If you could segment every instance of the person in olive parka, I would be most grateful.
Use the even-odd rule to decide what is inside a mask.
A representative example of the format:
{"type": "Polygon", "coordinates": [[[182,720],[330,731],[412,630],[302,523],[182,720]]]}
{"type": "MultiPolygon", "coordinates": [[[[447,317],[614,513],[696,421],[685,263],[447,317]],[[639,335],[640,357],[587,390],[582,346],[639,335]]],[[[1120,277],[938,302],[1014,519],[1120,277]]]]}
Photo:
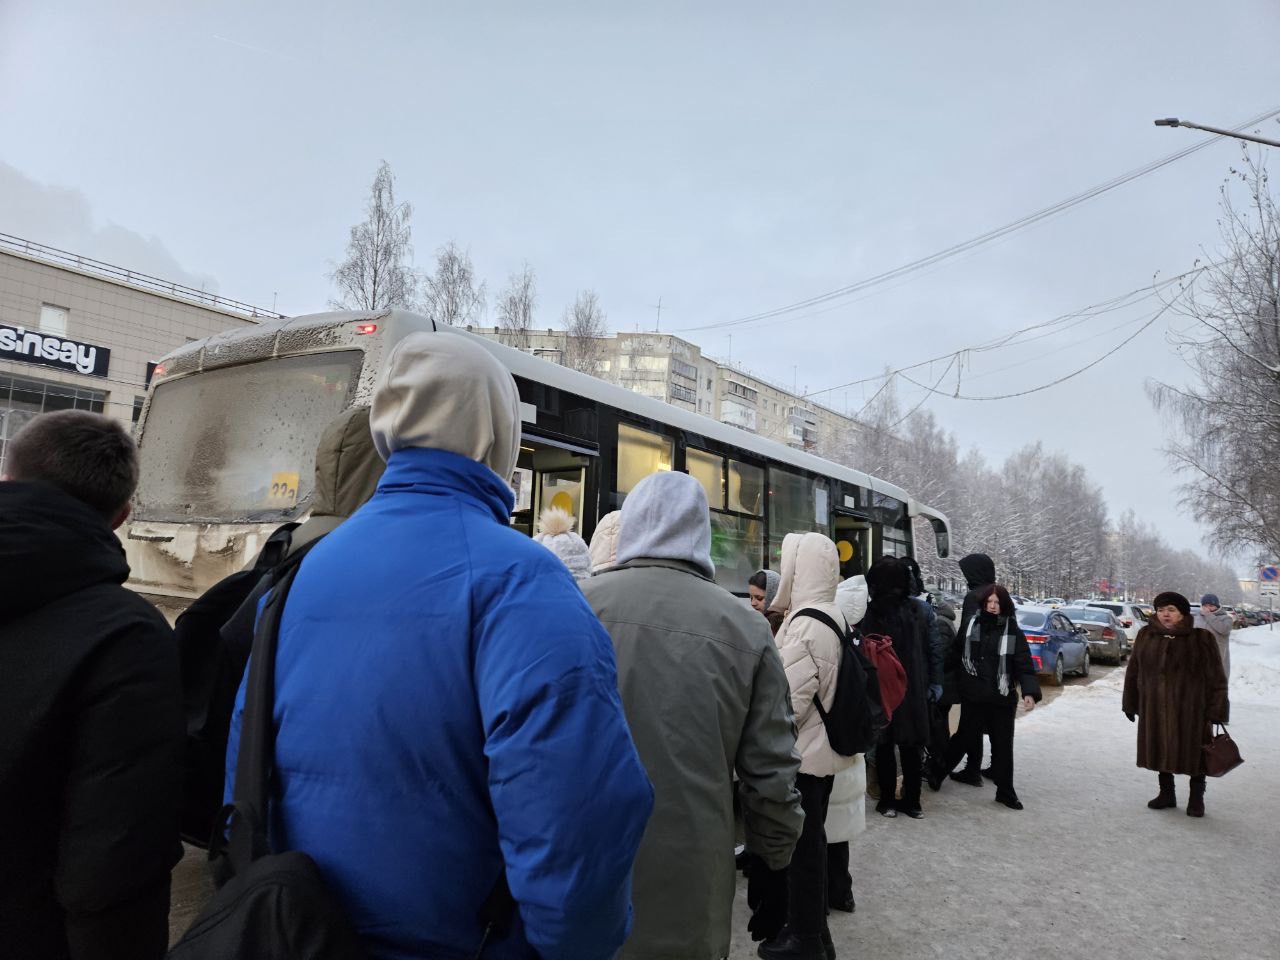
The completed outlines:
{"type": "Polygon", "coordinates": [[[992,777],[997,787],[996,800],[1014,810],[1024,809],[1013,787],[1013,738],[1018,699],[1015,684],[1020,688],[1022,702],[1029,711],[1042,697],[1026,638],[1016,620],[1014,604],[1007,590],[999,584],[990,584],[977,593],[978,612],[958,636],[956,642],[961,665],[960,686],[962,713],[959,732],[970,753],[981,750],[980,738],[985,730],[992,743],[992,777]]]}

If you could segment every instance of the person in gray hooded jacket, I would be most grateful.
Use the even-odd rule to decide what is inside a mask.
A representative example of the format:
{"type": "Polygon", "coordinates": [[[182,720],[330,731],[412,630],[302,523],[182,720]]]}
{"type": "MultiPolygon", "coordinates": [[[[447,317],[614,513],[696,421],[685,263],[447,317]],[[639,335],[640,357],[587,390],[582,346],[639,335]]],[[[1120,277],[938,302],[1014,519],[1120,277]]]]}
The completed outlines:
{"type": "Polygon", "coordinates": [[[788,866],[804,819],[795,782],[799,764],[788,682],[765,619],[714,583],[708,506],[702,485],[684,473],[658,473],[639,482],[623,505],[616,566],[582,583],[584,595],[610,634],[616,654],[619,687],[632,736],[655,790],[655,807],[639,850],[633,874],[634,927],[619,956],[625,959],[682,957],[694,960],[718,960],[729,953],[735,881],[732,776],[737,771],[748,848],[773,872],[788,866]]]}

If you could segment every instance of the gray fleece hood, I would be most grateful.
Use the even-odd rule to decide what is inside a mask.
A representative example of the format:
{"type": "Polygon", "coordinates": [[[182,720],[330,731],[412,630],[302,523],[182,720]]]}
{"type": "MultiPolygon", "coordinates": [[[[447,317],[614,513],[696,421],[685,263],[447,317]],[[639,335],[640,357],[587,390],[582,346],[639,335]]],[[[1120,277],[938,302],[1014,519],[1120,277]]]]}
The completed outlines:
{"type": "Polygon", "coordinates": [[[662,472],[645,477],[627,496],[622,509],[617,556],[619,565],[636,559],[665,559],[683,561],[694,565],[709,578],[714,577],[715,568],[710,556],[711,538],[708,504],[702,485],[690,475],[674,472],[662,472]]]}
{"type": "Polygon", "coordinates": [[[462,334],[442,331],[410,333],[392,349],[371,404],[370,425],[373,443],[384,461],[400,448],[423,448],[449,451],[484,464],[505,481],[510,480],[517,461],[521,435],[520,401],[514,379],[502,364],[482,346],[462,334]]]}

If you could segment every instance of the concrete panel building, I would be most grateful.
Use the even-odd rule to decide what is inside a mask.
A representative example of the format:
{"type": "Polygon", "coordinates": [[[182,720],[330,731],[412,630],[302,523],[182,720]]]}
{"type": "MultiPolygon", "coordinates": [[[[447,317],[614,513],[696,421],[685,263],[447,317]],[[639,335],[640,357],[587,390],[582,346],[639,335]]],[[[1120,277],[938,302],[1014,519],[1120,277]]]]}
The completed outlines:
{"type": "MultiPolygon", "coordinates": [[[[813,451],[858,429],[856,420],[733,365],[703,355],[698,346],[673,335],[650,332],[620,333],[595,340],[595,375],[611,383],[802,450],[813,451]]],[[[564,330],[528,330],[518,342],[494,327],[467,327],[476,334],[498,340],[556,362],[564,362],[571,351],[564,330]]]]}
{"type": "Polygon", "coordinates": [[[11,438],[35,414],[58,409],[83,409],[106,413],[129,426],[136,421],[155,360],[180,345],[232,327],[248,325],[279,314],[17,237],[0,234],[0,470],[11,438]]]}

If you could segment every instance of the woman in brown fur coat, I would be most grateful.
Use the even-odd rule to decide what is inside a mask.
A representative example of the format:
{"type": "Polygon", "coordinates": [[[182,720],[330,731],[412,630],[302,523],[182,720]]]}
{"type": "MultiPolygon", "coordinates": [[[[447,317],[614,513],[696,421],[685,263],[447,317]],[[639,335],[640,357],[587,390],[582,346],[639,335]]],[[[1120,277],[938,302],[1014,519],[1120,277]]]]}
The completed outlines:
{"type": "Polygon", "coordinates": [[[1188,599],[1179,594],[1167,591],[1154,598],[1156,620],[1144,627],[1136,637],[1125,677],[1122,709],[1131,721],[1138,719],[1137,744],[1137,765],[1158,772],[1160,793],[1147,804],[1153,809],[1175,808],[1174,774],[1190,775],[1190,796],[1186,810],[1188,816],[1203,817],[1205,781],[1201,747],[1209,740],[1212,723],[1227,723],[1229,710],[1227,680],[1213,634],[1193,626],[1188,599]]]}

